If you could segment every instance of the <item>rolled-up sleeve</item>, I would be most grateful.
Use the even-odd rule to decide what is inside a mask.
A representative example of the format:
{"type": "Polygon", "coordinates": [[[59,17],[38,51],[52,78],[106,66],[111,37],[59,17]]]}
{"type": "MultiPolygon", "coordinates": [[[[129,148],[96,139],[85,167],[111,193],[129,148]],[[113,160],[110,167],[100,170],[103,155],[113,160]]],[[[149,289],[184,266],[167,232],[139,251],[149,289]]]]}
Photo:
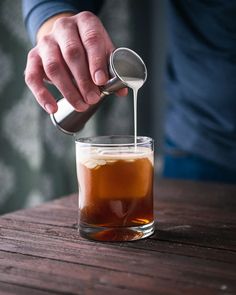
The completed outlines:
{"type": "Polygon", "coordinates": [[[102,0],[98,1],[92,0],[63,0],[59,1],[51,0],[22,0],[22,4],[23,16],[26,28],[33,44],[37,43],[36,42],[36,35],[38,30],[43,23],[48,19],[53,16],[63,12],[69,12],[78,13],[87,10],[91,11],[95,13],[99,10],[102,5],[103,1],[102,0]]]}

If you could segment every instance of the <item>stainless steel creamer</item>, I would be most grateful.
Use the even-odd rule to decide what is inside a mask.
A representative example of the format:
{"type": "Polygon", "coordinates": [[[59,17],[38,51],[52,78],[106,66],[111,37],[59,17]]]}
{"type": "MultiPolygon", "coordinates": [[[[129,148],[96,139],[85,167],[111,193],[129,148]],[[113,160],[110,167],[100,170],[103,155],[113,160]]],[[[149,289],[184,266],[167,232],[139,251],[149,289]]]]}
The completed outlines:
{"type": "Polygon", "coordinates": [[[76,111],[70,103],[64,98],[60,99],[57,103],[58,103],[58,111],[55,113],[50,115],[51,119],[55,126],[65,133],[72,135],[76,133],[82,129],[88,120],[95,112],[103,101],[105,96],[115,92],[122,88],[127,87],[132,87],[130,81],[136,80],[140,80],[144,83],[147,77],[147,70],[145,65],[143,61],[139,55],[132,50],[127,48],[122,47],[118,48],[111,53],[109,60],[109,70],[111,77],[107,84],[100,88],[101,92],[101,100],[96,104],[92,105],[84,112],[80,112],[76,111]]]}

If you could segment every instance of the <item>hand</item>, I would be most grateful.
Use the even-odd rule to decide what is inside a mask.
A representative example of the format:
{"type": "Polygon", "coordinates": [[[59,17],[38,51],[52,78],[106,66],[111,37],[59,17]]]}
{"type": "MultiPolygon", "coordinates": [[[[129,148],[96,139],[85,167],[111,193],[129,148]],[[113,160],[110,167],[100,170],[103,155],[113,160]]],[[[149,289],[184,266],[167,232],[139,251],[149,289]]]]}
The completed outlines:
{"type": "MultiPolygon", "coordinates": [[[[45,80],[48,80],[57,87],[62,94],[76,110],[81,112],[87,110],[89,105],[97,103],[100,98],[100,91],[98,86],[104,85],[109,78],[107,66],[110,53],[114,50],[114,46],[108,34],[100,21],[93,13],[85,11],[75,15],[62,14],[46,21],[38,32],[38,43],[28,54],[27,63],[25,73],[25,80],[39,104],[49,113],[55,113],[57,110],[57,103],[52,95],[45,86],[45,80]]],[[[119,95],[127,95],[127,89],[119,91],[119,95]]]]}

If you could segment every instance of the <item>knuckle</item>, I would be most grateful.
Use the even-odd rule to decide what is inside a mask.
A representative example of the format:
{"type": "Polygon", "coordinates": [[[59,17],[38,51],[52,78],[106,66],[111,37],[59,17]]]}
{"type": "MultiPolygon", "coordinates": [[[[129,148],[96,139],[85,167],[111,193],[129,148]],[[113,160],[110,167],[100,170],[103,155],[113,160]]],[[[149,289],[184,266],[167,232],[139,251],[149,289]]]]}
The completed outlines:
{"type": "Polygon", "coordinates": [[[53,29],[64,29],[65,27],[69,27],[73,26],[73,23],[70,17],[62,17],[58,19],[54,22],[53,29]]]}
{"type": "Polygon", "coordinates": [[[48,92],[47,94],[47,90],[43,88],[40,88],[35,94],[36,98],[39,103],[43,105],[44,103],[45,105],[46,100],[45,102],[48,92]]]}
{"type": "Polygon", "coordinates": [[[97,18],[92,12],[88,11],[82,11],[84,12],[80,12],[78,15],[78,17],[82,22],[85,21],[86,21],[90,18],[97,18]]]}
{"type": "Polygon", "coordinates": [[[65,58],[69,59],[69,60],[71,59],[78,58],[81,54],[78,46],[73,42],[67,42],[65,45],[64,52],[65,58]]]}
{"type": "Polygon", "coordinates": [[[64,90],[63,88],[63,96],[69,101],[74,102],[72,101],[76,100],[77,96],[77,92],[76,94],[73,90],[65,88],[64,90]]]}
{"type": "Polygon", "coordinates": [[[57,75],[57,74],[60,70],[60,63],[58,61],[54,60],[50,60],[46,61],[46,62],[44,67],[46,72],[49,77],[51,77],[57,75]]]}
{"type": "Polygon", "coordinates": [[[31,49],[28,53],[28,59],[33,59],[38,56],[38,52],[37,52],[36,48],[31,49]]]}
{"type": "Polygon", "coordinates": [[[50,44],[52,42],[52,38],[51,34],[47,34],[47,35],[42,36],[40,40],[39,41],[38,46],[41,47],[39,46],[44,46],[46,44],[50,44]]]}
{"type": "Polygon", "coordinates": [[[29,72],[31,71],[25,73],[25,81],[27,85],[35,85],[38,79],[37,78],[37,74],[34,72],[29,72]]]}
{"type": "Polygon", "coordinates": [[[99,32],[93,29],[92,29],[85,32],[84,37],[84,44],[88,46],[94,46],[98,44],[101,40],[101,36],[100,33],[97,33],[99,32]]]}

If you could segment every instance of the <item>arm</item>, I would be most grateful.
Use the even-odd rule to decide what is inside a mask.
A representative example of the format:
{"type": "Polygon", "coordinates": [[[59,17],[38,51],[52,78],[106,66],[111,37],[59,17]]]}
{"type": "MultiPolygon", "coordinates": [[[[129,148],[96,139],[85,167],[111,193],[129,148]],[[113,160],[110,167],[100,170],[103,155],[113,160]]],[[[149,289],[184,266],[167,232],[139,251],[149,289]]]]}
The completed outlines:
{"type": "MultiPolygon", "coordinates": [[[[25,11],[25,18],[26,26],[30,27],[30,20],[37,36],[37,45],[28,53],[27,63],[25,73],[25,80],[40,105],[49,113],[53,113],[57,111],[57,105],[54,98],[44,85],[44,80],[46,79],[52,82],[74,107],[77,111],[85,111],[90,105],[99,101],[100,97],[100,91],[98,86],[105,84],[109,77],[107,67],[108,56],[114,48],[113,44],[100,20],[91,12],[85,11],[78,13],[78,6],[69,9],[67,5],[64,9],[60,6],[64,3],[73,3],[73,1],[51,1],[33,0],[38,4],[25,11]],[[34,26],[32,16],[36,16],[37,10],[41,18],[34,26]],[[55,5],[53,9],[45,9],[45,4],[55,5]],[[59,12],[58,6],[61,7],[59,12]],[[49,10],[51,14],[48,16],[49,10]]],[[[81,1],[83,3],[92,3],[89,0],[81,1]]],[[[31,2],[24,0],[27,3],[31,2]]]]}

